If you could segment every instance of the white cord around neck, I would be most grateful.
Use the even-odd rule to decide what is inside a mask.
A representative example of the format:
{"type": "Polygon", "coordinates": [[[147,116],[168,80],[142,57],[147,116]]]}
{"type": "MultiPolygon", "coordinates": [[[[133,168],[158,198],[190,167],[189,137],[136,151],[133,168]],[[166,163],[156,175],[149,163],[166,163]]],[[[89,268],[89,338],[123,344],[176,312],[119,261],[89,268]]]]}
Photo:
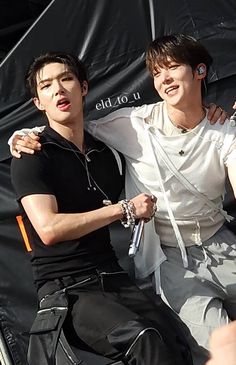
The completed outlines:
{"type": "Polygon", "coordinates": [[[93,177],[90,172],[88,168],[87,163],[91,160],[86,158],[86,153],[82,154],[85,158],[85,165],[83,162],[80,158],[78,154],[81,152],[77,152],[72,148],[67,140],[65,140],[65,141],[68,146],[68,150],[72,151],[81,164],[84,168],[86,172],[88,180],[89,186],[89,188],[92,188],[91,180],[96,188],[95,191],[97,188],[104,197],[103,203],[104,205],[108,205],[111,204],[111,201],[108,196],[98,184],[93,177]]]}

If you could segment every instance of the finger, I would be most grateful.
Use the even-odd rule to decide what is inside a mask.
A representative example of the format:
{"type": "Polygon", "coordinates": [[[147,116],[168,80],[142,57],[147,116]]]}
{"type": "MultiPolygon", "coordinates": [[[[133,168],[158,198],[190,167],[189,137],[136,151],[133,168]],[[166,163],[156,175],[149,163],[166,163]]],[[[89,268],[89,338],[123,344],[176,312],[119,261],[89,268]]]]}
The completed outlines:
{"type": "Polygon", "coordinates": [[[30,134],[24,136],[23,135],[21,141],[22,139],[25,143],[25,145],[29,147],[30,145],[35,146],[41,146],[40,142],[38,141],[39,139],[39,137],[34,135],[32,132],[30,136],[30,134]]]}
{"type": "Polygon", "coordinates": [[[19,150],[18,152],[18,146],[20,146],[22,142],[23,138],[23,136],[17,135],[15,135],[12,140],[11,151],[12,149],[12,154],[16,151],[17,153],[20,152],[20,147],[19,150]]]}
{"type": "Polygon", "coordinates": [[[207,108],[207,118],[210,122],[211,121],[217,108],[217,106],[215,104],[211,103],[210,103],[207,105],[204,106],[207,108]]]}
{"type": "Polygon", "coordinates": [[[218,106],[215,111],[214,116],[216,119],[217,121],[219,118],[221,123],[221,118],[223,111],[223,109],[219,106],[218,106]]]}
{"type": "Polygon", "coordinates": [[[157,199],[154,195],[151,195],[151,201],[155,203],[156,203],[157,199]]]}
{"type": "Polygon", "coordinates": [[[20,153],[16,150],[12,150],[12,155],[17,158],[21,158],[21,153],[20,153]]]}
{"type": "Polygon", "coordinates": [[[150,219],[154,217],[157,210],[157,206],[158,205],[154,204],[152,210],[150,217],[150,219]]]}
{"type": "Polygon", "coordinates": [[[219,124],[224,124],[224,123],[228,117],[227,112],[224,111],[221,107],[216,105],[212,103],[211,103],[207,106],[206,107],[208,108],[207,115],[207,119],[211,122],[209,123],[214,124],[218,121],[221,123],[219,124]]]}
{"type": "Polygon", "coordinates": [[[22,136],[18,135],[15,135],[12,140],[12,146],[14,147],[18,142],[18,141],[22,139],[22,136]]]}
{"type": "Polygon", "coordinates": [[[37,141],[41,138],[40,137],[32,132],[30,132],[27,136],[31,138],[32,140],[37,141]]]}
{"type": "Polygon", "coordinates": [[[215,111],[212,117],[211,124],[213,124],[218,121],[221,123],[219,124],[224,124],[226,120],[228,117],[227,112],[222,109],[222,108],[218,106],[215,111]]]}
{"type": "Polygon", "coordinates": [[[233,106],[233,109],[236,109],[236,100],[233,106]]]}
{"type": "Polygon", "coordinates": [[[224,111],[223,110],[220,106],[212,105],[209,110],[207,117],[211,123],[211,124],[215,124],[219,119],[224,111]]]}
{"type": "Polygon", "coordinates": [[[20,151],[22,151],[22,149],[20,148],[24,147],[29,148],[27,149],[40,150],[41,148],[41,144],[38,142],[34,140],[33,140],[28,136],[24,136],[24,139],[22,139],[18,140],[15,146],[16,149],[20,151]]]}
{"type": "Polygon", "coordinates": [[[23,152],[29,154],[34,154],[35,150],[31,148],[25,147],[24,145],[16,144],[18,145],[14,148],[13,152],[15,152],[19,154],[21,154],[21,152],[23,152]]]}
{"type": "Polygon", "coordinates": [[[223,110],[222,111],[220,118],[220,124],[224,124],[227,119],[229,118],[227,112],[223,110]]]}

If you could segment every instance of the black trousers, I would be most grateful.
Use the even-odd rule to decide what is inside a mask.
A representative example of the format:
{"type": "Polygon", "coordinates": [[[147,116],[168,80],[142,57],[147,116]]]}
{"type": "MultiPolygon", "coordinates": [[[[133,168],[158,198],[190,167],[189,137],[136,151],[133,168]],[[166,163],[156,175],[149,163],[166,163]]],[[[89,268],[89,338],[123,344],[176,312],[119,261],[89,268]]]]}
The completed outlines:
{"type": "Polygon", "coordinates": [[[191,355],[180,324],[174,317],[170,308],[166,306],[160,297],[159,303],[154,303],[131,281],[126,273],[117,271],[113,272],[97,275],[88,275],[78,278],[67,277],[53,282],[46,283],[43,288],[44,293],[57,289],[67,293],[68,309],[63,326],[64,332],[70,344],[102,355],[115,360],[121,359],[124,363],[132,365],[192,365],[191,355]]]}

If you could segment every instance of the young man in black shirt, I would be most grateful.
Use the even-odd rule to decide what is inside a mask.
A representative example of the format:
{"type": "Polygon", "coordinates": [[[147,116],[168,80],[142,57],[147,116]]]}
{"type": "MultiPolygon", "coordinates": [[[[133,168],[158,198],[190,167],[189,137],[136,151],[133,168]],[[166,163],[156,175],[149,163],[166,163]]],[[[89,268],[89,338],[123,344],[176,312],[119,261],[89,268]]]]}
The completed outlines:
{"type": "MultiPolygon", "coordinates": [[[[124,169],[122,157],[84,131],[83,114],[83,100],[88,91],[88,83],[86,73],[82,64],[75,56],[62,53],[47,53],[34,60],[29,69],[27,76],[27,83],[32,94],[36,107],[45,113],[49,124],[41,134],[42,150],[32,155],[22,154],[22,159],[13,159],[11,169],[13,185],[18,199],[23,209],[25,227],[32,245],[32,267],[39,298],[39,311],[31,331],[28,359],[30,365],[43,364],[54,364],[55,359],[61,356],[57,343],[66,343],[64,332],[69,343],[75,346],[82,343],[90,350],[116,360],[121,360],[126,364],[158,365],[191,364],[191,359],[181,330],[168,309],[161,300],[159,306],[153,305],[132,282],[119,265],[111,245],[108,225],[118,219],[126,226],[132,226],[136,219],[151,220],[157,199],[149,194],[141,194],[128,201],[117,202],[124,184],[124,169]]],[[[75,356],[68,351],[67,361],[75,356]]]]}

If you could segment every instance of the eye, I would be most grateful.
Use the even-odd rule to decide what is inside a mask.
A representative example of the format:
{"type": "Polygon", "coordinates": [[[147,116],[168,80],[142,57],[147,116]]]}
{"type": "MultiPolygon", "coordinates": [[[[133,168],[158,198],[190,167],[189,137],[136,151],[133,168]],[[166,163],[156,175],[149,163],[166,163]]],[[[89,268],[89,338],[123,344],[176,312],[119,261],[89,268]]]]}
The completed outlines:
{"type": "Polygon", "coordinates": [[[69,81],[73,80],[73,76],[69,75],[68,76],[64,76],[62,79],[62,81],[69,81]]]}
{"type": "Polygon", "coordinates": [[[46,89],[51,86],[50,85],[48,82],[47,84],[43,84],[40,88],[41,90],[46,89]]]}
{"type": "Polygon", "coordinates": [[[169,69],[174,70],[178,68],[180,66],[177,64],[173,64],[169,66],[169,69]]]}
{"type": "Polygon", "coordinates": [[[153,73],[153,77],[155,78],[159,76],[160,75],[160,71],[155,70],[153,73]]]}

